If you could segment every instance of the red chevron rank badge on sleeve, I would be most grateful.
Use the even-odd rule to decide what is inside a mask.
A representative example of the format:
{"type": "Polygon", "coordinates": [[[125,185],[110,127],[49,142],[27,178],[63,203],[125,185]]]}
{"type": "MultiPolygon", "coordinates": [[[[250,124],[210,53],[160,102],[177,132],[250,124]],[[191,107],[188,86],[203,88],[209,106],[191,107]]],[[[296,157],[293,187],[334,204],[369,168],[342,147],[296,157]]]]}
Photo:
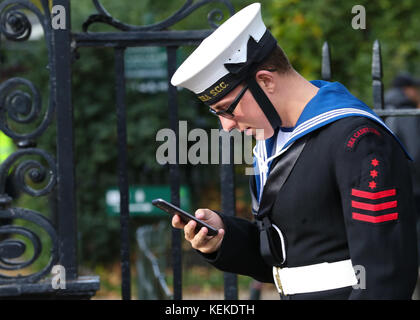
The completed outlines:
{"type": "Polygon", "coordinates": [[[355,188],[351,189],[352,202],[351,200],[352,214],[352,219],[366,222],[374,224],[398,219],[398,202],[396,198],[397,194],[396,188],[393,188],[378,190],[378,186],[377,182],[380,174],[380,169],[381,161],[374,157],[370,160],[369,179],[362,187],[367,189],[362,190],[355,188]]]}

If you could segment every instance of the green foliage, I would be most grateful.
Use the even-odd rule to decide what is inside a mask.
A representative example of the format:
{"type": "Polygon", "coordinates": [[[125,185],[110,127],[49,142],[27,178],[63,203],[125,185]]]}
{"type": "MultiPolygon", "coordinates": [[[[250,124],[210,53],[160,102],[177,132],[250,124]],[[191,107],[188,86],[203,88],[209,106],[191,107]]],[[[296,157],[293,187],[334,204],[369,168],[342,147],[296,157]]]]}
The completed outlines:
{"type": "Polygon", "coordinates": [[[420,46],[416,30],[420,29],[420,22],[417,15],[420,9],[419,1],[404,0],[397,2],[389,0],[383,0],[373,1],[363,0],[356,2],[331,0],[321,1],[297,0],[273,0],[264,2],[265,19],[271,27],[272,32],[278,40],[280,45],[286,52],[297,71],[310,80],[320,78],[321,62],[321,49],[324,41],[328,41],[331,49],[333,81],[339,81],[345,85],[356,95],[370,105],[372,105],[371,88],[372,83],[371,72],[372,48],[374,40],[378,39],[381,44],[384,73],[384,83],[387,87],[395,74],[401,70],[409,70],[415,73],[420,71],[417,61],[419,57],[420,46]],[[352,28],[352,20],[356,13],[352,13],[352,7],[357,4],[366,7],[366,30],[356,30],[352,28]]]}

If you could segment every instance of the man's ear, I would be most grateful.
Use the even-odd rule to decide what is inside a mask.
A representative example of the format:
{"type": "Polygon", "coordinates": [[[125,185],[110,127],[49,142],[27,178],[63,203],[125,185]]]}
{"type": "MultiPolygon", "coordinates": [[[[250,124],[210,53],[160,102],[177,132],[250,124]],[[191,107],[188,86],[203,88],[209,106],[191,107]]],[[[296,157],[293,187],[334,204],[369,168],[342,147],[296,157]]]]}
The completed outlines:
{"type": "Polygon", "coordinates": [[[260,87],[269,93],[274,93],[275,89],[275,81],[272,72],[265,70],[261,70],[256,73],[256,80],[260,87]]]}

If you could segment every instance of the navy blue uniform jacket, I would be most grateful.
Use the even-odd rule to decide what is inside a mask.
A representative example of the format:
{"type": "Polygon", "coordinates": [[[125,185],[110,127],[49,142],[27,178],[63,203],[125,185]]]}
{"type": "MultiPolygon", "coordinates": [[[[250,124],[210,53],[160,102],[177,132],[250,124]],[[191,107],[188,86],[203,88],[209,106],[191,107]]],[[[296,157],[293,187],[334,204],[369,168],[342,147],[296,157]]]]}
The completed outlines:
{"type": "MultiPolygon", "coordinates": [[[[270,200],[272,204],[271,221],[282,230],[286,243],[286,260],[283,267],[295,267],[351,259],[353,266],[364,267],[366,284],[364,289],[347,288],[343,296],[343,290],[339,290],[340,296],[328,295],[329,298],[370,299],[410,299],[417,279],[417,251],[413,195],[407,155],[390,131],[375,119],[356,115],[348,115],[323,124],[305,133],[307,142],[292,171],[278,194],[270,200]]],[[[250,276],[262,282],[273,282],[271,267],[264,262],[259,251],[259,231],[255,222],[220,214],[225,224],[225,236],[219,250],[212,254],[202,254],[208,262],[221,270],[250,276]]],[[[258,179],[251,178],[251,191],[258,199],[258,179]]],[[[295,295],[302,297],[324,298],[322,293],[295,295]]],[[[278,157],[271,162],[271,169],[276,165],[278,157]]],[[[267,183],[276,183],[268,177],[267,183]]],[[[289,151],[295,146],[291,143],[289,151]]]]}

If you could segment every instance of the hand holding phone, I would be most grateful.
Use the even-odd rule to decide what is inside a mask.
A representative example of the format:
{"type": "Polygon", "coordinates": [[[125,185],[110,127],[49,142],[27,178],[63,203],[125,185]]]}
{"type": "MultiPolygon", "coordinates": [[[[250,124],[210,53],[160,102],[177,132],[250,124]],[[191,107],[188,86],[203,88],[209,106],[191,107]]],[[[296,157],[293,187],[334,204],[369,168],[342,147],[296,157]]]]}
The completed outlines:
{"type": "Polygon", "coordinates": [[[187,224],[190,220],[194,220],[197,224],[195,231],[198,233],[202,227],[206,227],[208,230],[207,236],[215,236],[218,234],[218,230],[215,228],[206,223],[201,220],[197,219],[193,214],[188,213],[174,205],[162,199],[156,199],[152,201],[152,204],[168,213],[172,215],[178,215],[185,224],[187,224]]]}

